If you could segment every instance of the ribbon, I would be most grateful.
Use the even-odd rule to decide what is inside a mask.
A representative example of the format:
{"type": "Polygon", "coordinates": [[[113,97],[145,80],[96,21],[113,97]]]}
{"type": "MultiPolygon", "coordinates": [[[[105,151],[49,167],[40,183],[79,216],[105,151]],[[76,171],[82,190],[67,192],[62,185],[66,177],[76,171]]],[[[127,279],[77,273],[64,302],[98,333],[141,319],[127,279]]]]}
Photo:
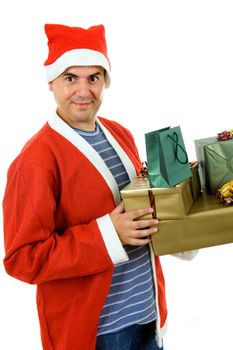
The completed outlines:
{"type": "Polygon", "coordinates": [[[154,197],[153,192],[152,190],[148,190],[148,194],[151,208],[153,209],[152,216],[153,219],[156,219],[157,217],[155,202],[155,198],[154,197]]]}
{"type": "Polygon", "coordinates": [[[173,138],[171,135],[167,135],[175,144],[175,156],[179,163],[184,164],[186,164],[188,162],[188,158],[187,154],[185,150],[178,142],[178,134],[175,132],[173,132],[173,138]],[[183,154],[185,155],[185,159],[183,162],[178,156],[178,148],[180,148],[183,152],[183,154]]]}
{"type": "Polygon", "coordinates": [[[223,131],[222,132],[217,134],[217,140],[222,141],[229,140],[227,139],[232,139],[232,130],[226,131],[227,130],[223,131]]]}
{"type": "Polygon", "coordinates": [[[222,203],[227,203],[225,204],[229,205],[233,204],[233,180],[225,184],[219,189],[218,190],[216,195],[218,199],[219,198],[222,203]]]}
{"type": "Polygon", "coordinates": [[[141,176],[144,177],[148,176],[148,166],[147,161],[143,161],[142,164],[140,172],[141,176]]]}

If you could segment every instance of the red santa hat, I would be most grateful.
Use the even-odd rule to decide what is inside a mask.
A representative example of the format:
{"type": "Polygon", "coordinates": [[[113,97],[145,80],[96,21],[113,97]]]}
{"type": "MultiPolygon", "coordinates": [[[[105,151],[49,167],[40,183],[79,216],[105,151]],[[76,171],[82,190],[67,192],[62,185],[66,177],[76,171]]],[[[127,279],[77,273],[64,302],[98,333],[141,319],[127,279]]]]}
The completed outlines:
{"type": "Polygon", "coordinates": [[[48,38],[48,46],[49,50],[48,57],[44,64],[45,65],[47,80],[49,82],[55,79],[69,67],[74,66],[100,66],[104,68],[106,72],[106,87],[108,87],[110,83],[110,63],[107,54],[107,48],[105,36],[105,30],[103,25],[93,26],[87,29],[76,27],[70,27],[58,24],[45,24],[45,32],[48,38]]]}

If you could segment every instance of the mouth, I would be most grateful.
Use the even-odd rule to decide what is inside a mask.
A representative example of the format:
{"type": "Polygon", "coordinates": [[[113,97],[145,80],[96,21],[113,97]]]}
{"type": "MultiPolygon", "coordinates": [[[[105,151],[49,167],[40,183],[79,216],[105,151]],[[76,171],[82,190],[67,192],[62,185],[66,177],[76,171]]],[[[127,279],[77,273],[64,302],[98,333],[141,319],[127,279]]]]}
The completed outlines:
{"type": "Polygon", "coordinates": [[[90,102],[81,102],[83,103],[78,103],[79,106],[84,107],[88,106],[92,103],[90,102]]]}
{"type": "Polygon", "coordinates": [[[72,103],[76,106],[83,109],[84,107],[84,109],[89,107],[92,103],[92,101],[84,101],[80,102],[79,100],[79,102],[73,101],[72,103]]]}
{"type": "Polygon", "coordinates": [[[89,102],[73,102],[73,104],[75,107],[76,108],[81,109],[79,110],[84,110],[88,109],[91,105],[93,103],[89,102]]]}

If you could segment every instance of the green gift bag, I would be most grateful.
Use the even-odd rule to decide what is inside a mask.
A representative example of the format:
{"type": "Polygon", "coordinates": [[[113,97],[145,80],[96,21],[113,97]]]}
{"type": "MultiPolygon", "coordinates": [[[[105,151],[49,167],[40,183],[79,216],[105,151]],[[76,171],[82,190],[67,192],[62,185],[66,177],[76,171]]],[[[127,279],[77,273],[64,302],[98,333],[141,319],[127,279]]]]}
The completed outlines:
{"type": "Polygon", "coordinates": [[[192,176],[192,174],[189,163],[180,127],[178,126],[172,128],[168,127],[154,131],[145,134],[146,149],[148,168],[148,174],[151,186],[151,187],[164,188],[175,186],[175,185],[192,176]]]}

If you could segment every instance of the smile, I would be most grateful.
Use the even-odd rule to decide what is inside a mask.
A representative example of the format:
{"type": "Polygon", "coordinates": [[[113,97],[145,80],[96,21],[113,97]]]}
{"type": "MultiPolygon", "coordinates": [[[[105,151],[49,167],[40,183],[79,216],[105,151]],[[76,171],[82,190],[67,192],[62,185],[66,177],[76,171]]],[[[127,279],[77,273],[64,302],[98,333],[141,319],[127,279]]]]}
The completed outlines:
{"type": "Polygon", "coordinates": [[[91,104],[91,102],[73,102],[74,105],[81,108],[86,108],[90,106],[91,104]]]}

